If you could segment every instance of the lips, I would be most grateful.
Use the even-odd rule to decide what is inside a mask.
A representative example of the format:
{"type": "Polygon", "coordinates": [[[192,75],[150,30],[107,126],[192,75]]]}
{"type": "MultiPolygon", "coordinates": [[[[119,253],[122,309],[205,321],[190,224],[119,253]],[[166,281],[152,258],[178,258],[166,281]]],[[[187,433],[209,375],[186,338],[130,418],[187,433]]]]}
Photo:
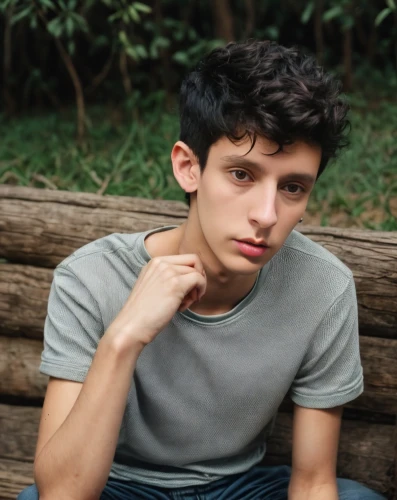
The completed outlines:
{"type": "Polygon", "coordinates": [[[247,243],[253,245],[263,247],[267,247],[267,245],[265,241],[263,240],[259,240],[245,239],[243,240],[236,240],[243,243],[247,243]]]}
{"type": "Polygon", "coordinates": [[[258,257],[263,255],[268,249],[267,245],[255,243],[254,244],[253,240],[236,240],[236,243],[238,248],[242,254],[251,257],[258,257]]]}

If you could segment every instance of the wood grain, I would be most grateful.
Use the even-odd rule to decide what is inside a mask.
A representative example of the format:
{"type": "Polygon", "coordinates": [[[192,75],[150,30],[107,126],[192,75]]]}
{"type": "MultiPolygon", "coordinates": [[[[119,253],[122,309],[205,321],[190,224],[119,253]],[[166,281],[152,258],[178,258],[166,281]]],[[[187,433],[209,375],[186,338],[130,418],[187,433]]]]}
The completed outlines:
{"type": "Polygon", "coordinates": [[[15,460],[3,459],[0,458],[0,500],[15,500],[18,494],[24,489],[33,483],[33,465],[31,462],[15,460]]]}

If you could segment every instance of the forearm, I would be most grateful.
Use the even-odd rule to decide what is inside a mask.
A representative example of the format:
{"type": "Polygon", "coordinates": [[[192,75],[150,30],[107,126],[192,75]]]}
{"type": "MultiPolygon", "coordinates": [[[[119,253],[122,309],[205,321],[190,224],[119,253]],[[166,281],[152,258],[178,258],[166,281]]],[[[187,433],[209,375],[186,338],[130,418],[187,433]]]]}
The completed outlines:
{"type": "Polygon", "coordinates": [[[107,332],[100,342],[85,381],[74,406],[63,423],[37,456],[35,462],[35,480],[42,498],[51,498],[77,500],[97,500],[106,483],[114,456],[129,389],[137,360],[142,348],[134,345],[127,349],[112,333],[107,332]]]}

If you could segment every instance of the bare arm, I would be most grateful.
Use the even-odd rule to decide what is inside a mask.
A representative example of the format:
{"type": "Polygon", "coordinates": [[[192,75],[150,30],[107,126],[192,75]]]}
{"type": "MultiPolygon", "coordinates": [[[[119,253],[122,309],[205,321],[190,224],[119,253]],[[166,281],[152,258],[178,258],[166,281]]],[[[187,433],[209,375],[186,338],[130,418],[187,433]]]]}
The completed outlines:
{"type": "Polygon", "coordinates": [[[35,480],[42,499],[47,498],[70,499],[98,499],[106,483],[113,459],[122,418],[136,360],[140,352],[137,346],[128,350],[124,350],[118,347],[111,335],[102,338],[84,384],[56,379],[50,380],[41,418],[35,462],[35,480]]]}
{"type": "Polygon", "coordinates": [[[341,407],[323,410],[304,408],[296,405],[294,411],[292,461],[292,471],[288,499],[293,500],[338,500],[336,477],[336,464],[342,411],[341,407]]]}
{"type": "Polygon", "coordinates": [[[87,376],[83,384],[51,378],[47,391],[41,419],[35,462],[35,480],[42,500],[97,500],[107,481],[116,448],[119,431],[136,362],[145,345],[152,341],[170,320],[177,310],[184,310],[205,293],[205,279],[202,272],[202,266],[197,256],[182,255],[154,259],[145,267],[124,307],[101,339],[87,376]]]}

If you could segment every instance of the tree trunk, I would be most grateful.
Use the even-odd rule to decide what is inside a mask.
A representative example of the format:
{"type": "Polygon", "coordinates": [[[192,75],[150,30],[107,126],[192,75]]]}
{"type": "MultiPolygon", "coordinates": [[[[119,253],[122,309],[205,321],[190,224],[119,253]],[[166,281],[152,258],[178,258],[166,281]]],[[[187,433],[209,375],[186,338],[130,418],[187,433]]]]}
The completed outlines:
{"type": "Polygon", "coordinates": [[[218,0],[214,1],[211,1],[211,6],[213,19],[215,27],[215,38],[222,39],[228,42],[235,39],[234,33],[233,20],[233,16],[229,1],[230,0],[218,0]]]}
{"type": "Polygon", "coordinates": [[[245,29],[243,34],[243,38],[245,39],[249,38],[252,34],[255,27],[255,8],[254,1],[252,0],[245,0],[246,20],[245,29]]]}
{"type": "Polygon", "coordinates": [[[128,62],[126,53],[123,49],[120,53],[119,62],[119,66],[122,77],[122,80],[125,92],[127,96],[130,96],[132,92],[132,86],[130,77],[128,71],[128,62]]]}
{"type": "Polygon", "coordinates": [[[14,6],[12,5],[5,11],[4,22],[4,38],[3,67],[3,94],[4,108],[6,116],[12,116],[15,112],[15,104],[10,87],[11,66],[12,60],[12,30],[11,19],[13,15],[14,6]]]}
{"type": "Polygon", "coordinates": [[[57,47],[63,61],[72,80],[75,91],[76,102],[77,112],[77,139],[79,143],[83,143],[85,136],[86,125],[85,122],[85,104],[83,90],[82,85],[74,65],[70,56],[65,49],[59,39],[55,38],[54,39],[57,47]]]}
{"type": "Polygon", "coordinates": [[[316,57],[319,64],[322,65],[324,61],[324,42],[323,27],[323,23],[322,18],[324,10],[324,0],[316,0],[315,4],[314,27],[314,32],[316,51],[316,57]]]}
{"type": "Polygon", "coordinates": [[[347,92],[351,90],[353,85],[353,80],[352,57],[352,29],[348,28],[344,33],[343,55],[344,75],[344,90],[347,92]]]}

